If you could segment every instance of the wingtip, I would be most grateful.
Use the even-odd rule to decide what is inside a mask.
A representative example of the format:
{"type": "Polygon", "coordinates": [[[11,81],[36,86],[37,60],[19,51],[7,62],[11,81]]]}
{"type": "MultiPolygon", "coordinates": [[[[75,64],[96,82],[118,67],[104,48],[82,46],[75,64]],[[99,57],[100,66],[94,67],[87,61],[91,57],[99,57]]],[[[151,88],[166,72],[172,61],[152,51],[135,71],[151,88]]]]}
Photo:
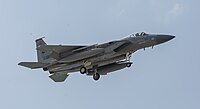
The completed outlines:
{"type": "Polygon", "coordinates": [[[42,37],[35,40],[37,42],[44,39],[46,37],[42,37]]]}

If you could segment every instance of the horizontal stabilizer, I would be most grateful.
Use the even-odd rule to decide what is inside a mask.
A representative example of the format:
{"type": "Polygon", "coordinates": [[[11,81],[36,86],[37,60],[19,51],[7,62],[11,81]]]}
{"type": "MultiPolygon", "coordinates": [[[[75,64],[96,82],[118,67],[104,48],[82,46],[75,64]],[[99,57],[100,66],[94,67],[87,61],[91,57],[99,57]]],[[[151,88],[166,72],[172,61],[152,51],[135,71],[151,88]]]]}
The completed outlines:
{"type": "Polygon", "coordinates": [[[47,66],[48,64],[48,63],[34,62],[21,62],[17,65],[19,65],[33,69],[42,68],[47,66]]]}
{"type": "Polygon", "coordinates": [[[64,82],[65,80],[69,75],[67,74],[55,73],[49,76],[54,82],[64,82]]]}
{"type": "Polygon", "coordinates": [[[53,51],[57,53],[60,53],[66,51],[70,51],[84,47],[87,47],[85,46],[68,46],[64,45],[66,46],[60,45],[44,45],[37,47],[37,50],[45,52],[53,51]]]}

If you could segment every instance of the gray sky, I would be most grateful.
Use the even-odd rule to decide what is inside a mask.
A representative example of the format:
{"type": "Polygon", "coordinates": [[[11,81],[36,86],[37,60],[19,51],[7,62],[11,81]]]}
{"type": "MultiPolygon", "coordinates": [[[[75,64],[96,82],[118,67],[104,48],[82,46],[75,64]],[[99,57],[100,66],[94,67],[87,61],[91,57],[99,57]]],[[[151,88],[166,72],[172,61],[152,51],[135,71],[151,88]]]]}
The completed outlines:
{"type": "Polygon", "coordinates": [[[65,109],[63,108],[76,109],[80,108],[90,109],[95,108],[99,109],[108,108],[119,109],[123,108],[134,109],[200,109],[200,65],[200,44],[199,42],[200,38],[199,33],[200,23],[199,6],[200,2],[196,0],[104,0],[86,0],[82,1],[74,0],[0,0],[0,45],[1,52],[0,63],[1,67],[0,86],[0,109],[35,109],[39,108],[58,109],[65,109]],[[102,76],[100,80],[96,82],[91,77],[87,77],[78,73],[71,74],[65,83],[55,83],[48,78],[48,73],[41,70],[31,70],[18,66],[17,63],[21,61],[36,61],[36,53],[34,40],[42,36],[46,36],[45,41],[50,44],[91,44],[100,43],[121,38],[129,34],[142,31],[153,33],[159,33],[176,35],[176,38],[164,44],[156,46],[153,50],[149,48],[146,51],[140,50],[135,53],[132,58],[134,65],[129,69],[125,69],[112,73],[107,76],[102,76]]]}

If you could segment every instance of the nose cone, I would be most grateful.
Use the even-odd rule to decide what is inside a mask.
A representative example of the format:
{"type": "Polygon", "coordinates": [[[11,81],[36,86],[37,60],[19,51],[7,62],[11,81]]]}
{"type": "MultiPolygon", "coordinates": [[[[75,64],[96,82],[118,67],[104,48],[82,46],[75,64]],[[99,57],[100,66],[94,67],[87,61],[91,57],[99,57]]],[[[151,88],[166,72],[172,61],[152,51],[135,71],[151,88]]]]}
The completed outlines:
{"type": "Polygon", "coordinates": [[[157,44],[160,44],[168,41],[174,38],[175,38],[175,36],[169,35],[157,35],[156,40],[157,44]]]}

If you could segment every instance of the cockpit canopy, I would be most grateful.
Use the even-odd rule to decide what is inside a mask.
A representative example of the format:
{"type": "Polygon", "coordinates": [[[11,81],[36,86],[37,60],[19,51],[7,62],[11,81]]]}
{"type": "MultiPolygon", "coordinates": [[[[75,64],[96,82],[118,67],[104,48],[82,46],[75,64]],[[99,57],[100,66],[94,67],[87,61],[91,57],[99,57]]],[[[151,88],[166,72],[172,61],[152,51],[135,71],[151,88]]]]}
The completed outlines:
{"type": "Polygon", "coordinates": [[[140,33],[132,34],[131,33],[130,37],[138,37],[148,35],[147,33],[143,32],[140,33]]]}

